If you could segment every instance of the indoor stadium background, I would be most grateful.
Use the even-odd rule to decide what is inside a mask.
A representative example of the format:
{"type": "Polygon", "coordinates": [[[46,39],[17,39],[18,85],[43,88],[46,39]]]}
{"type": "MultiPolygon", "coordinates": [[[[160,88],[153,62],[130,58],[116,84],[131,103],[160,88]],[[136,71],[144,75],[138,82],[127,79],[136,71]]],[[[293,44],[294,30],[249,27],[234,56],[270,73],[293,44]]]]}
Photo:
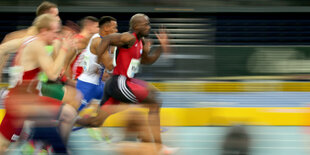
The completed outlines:
{"type": "MultiPolygon", "coordinates": [[[[148,66],[142,66],[138,77],[151,83],[161,91],[160,97],[163,101],[163,107],[161,111],[161,125],[167,127],[168,131],[162,135],[164,143],[181,148],[180,154],[189,154],[193,152],[197,154],[220,154],[222,140],[229,126],[236,125],[245,125],[252,138],[251,149],[251,154],[301,154],[309,154],[310,139],[307,127],[310,123],[309,103],[310,102],[310,2],[303,0],[299,1],[289,0],[275,0],[271,1],[263,0],[254,1],[248,0],[193,0],[189,1],[181,0],[115,0],[111,1],[105,0],[58,0],[52,2],[58,4],[63,25],[71,21],[76,23],[85,16],[94,16],[98,18],[107,15],[117,18],[119,32],[127,32],[130,17],[136,13],[146,13],[150,18],[152,30],[156,31],[163,25],[169,34],[172,52],[163,54],[155,64],[148,66]]],[[[35,8],[43,1],[35,0],[0,0],[0,41],[8,33],[20,29],[27,28],[35,17],[35,8]]],[[[82,154],[91,151],[109,153],[109,149],[98,149],[97,143],[82,136],[84,133],[73,133],[72,144],[73,150],[82,154]],[[90,149],[81,149],[81,141],[89,141],[90,149]]],[[[124,123],[118,118],[122,117],[122,112],[111,117],[104,125],[115,129],[124,123]]],[[[2,87],[6,87],[8,80],[7,68],[2,73],[2,87]]],[[[154,39],[153,46],[159,46],[153,31],[149,37],[154,39]]]]}

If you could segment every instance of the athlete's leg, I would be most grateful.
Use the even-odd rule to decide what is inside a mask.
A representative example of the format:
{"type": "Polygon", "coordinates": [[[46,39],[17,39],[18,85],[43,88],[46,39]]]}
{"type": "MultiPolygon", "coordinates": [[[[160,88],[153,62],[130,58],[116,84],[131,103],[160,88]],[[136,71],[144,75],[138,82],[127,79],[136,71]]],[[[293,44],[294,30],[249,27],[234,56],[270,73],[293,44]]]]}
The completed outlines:
{"type": "Polygon", "coordinates": [[[78,114],[76,110],[76,109],[71,106],[67,104],[64,104],[60,111],[59,118],[59,126],[61,133],[62,136],[65,143],[66,144],[67,144],[72,128],[76,120],[78,114]]]}
{"type": "Polygon", "coordinates": [[[149,91],[149,93],[146,99],[142,101],[142,104],[149,109],[148,118],[149,123],[151,130],[152,133],[154,138],[155,143],[157,143],[161,144],[162,142],[160,132],[160,108],[161,103],[157,98],[155,93],[151,91],[149,91]]]}
{"type": "Polygon", "coordinates": [[[86,107],[90,104],[90,101],[98,96],[98,94],[101,95],[101,98],[98,99],[102,99],[103,93],[103,87],[102,90],[98,89],[98,85],[97,85],[90,83],[79,80],[77,80],[77,83],[76,88],[82,93],[83,97],[81,104],[78,110],[79,111],[83,110],[86,107]]]}
{"type": "Polygon", "coordinates": [[[161,144],[162,142],[160,134],[160,112],[161,102],[158,98],[156,89],[150,85],[149,85],[144,81],[136,79],[131,79],[126,82],[126,83],[129,88],[133,93],[138,101],[144,105],[145,107],[149,109],[148,118],[149,125],[154,138],[155,143],[157,143],[161,144]]]}
{"type": "Polygon", "coordinates": [[[70,86],[65,85],[64,88],[64,96],[62,100],[62,102],[68,104],[74,108],[74,109],[78,110],[78,109],[80,106],[82,98],[82,94],[76,89],[70,86]]]}
{"type": "Polygon", "coordinates": [[[80,92],[78,90],[71,86],[55,83],[44,83],[42,82],[41,92],[43,96],[46,96],[60,100],[64,103],[68,104],[75,108],[76,110],[80,106],[80,102],[82,98],[82,96],[80,92]]]}

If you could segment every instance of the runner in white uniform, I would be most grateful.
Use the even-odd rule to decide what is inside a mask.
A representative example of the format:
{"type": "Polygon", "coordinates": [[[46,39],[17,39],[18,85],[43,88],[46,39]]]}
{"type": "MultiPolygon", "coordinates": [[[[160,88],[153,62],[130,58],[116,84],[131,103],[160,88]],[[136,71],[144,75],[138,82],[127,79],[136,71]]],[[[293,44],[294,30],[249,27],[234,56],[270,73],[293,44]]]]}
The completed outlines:
{"type": "MultiPolygon", "coordinates": [[[[97,55],[94,54],[101,41],[101,37],[102,37],[109,34],[117,32],[117,23],[115,18],[108,16],[104,16],[106,17],[102,17],[99,21],[99,29],[100,27],[99,33],[93,35],[88,44],[85,51],[82,56],[83,58],[81,64],[82,67],[83,65],[83,72],[78,78],[76,88],[80,90],[84,96],[80,107],[79,110],[80,111],[89,104],[89,102],[93,99],[101,100],[103,96],[104,85],[104,81],[102,81],[102,77],[104,72],[105,66],[104,68],[103,64],[97,64],[98,60],[97,55]]],[[[112,58],[110,61],[112,62],[112,58]]],[[[111,51],[108,52],[111,53],[111,51]]]]}

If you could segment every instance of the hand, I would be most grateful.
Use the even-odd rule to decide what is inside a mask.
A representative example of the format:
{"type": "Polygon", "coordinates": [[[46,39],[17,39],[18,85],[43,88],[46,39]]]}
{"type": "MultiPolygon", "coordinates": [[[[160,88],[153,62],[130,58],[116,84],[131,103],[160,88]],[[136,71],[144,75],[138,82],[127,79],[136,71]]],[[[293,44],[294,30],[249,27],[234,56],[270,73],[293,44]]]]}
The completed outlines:
{"type": "Polygon", "coordinates": [[[73,37],[75,35],[71,33],[66,33],[66,34],[62,36],[61,44],[62,42],[62,48],[64,48],[67,52],[69,51],[73,51],[72,49],[74,48],[76,43],[73,37]]]}
{"type": "Polygon", "coordinates": [[[74,36],[77,34],[69,27],[64,27],[60,36],[62,44],[62,47],[66,49],[70,49],[74,47],[75,47],[76,41],[74,38],[74,36]]]}
{"type": "Polygon", "coordinates": [[[170,51],[168,47],[169,43],[168,34],[167,36],[166,29],[162,27],[162,28],[159,29],[159,33],[155,32],[155,34],[159,41],[164,52],[166,52],[170,51]]]}

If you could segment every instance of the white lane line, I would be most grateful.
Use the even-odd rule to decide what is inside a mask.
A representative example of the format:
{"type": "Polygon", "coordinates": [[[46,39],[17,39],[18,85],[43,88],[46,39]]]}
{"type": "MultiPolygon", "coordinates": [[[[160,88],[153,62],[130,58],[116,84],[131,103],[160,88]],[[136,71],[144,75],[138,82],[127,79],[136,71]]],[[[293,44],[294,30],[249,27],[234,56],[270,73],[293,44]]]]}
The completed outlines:
{"type": "MultiPolygon", "coordinates": [[[[226,133],[224,130],[223,133],[209,133],[211,132],[205,133],[162,133],[162,135],[226,135],[226,133]]],[[[298,133],[279,133],[267,132],[263,132],[259,133],[257,132],[255,133],[249,133],[249,135],[300,135],[304,136],[306,134],[298,133]]],[[[78,134],[73,134],[71,135],[75,137],[84,136],[89,136],[89,134],[80,133],[78,134]]],[[[222,132],[221,130],[220,132],[222,132]]]]}
{"type": "MultiPolygon", "coordinates": [[[[285,140],[281,139],[253,139],[250,141],[263,142],[310,142],[310,138],[309,140],[307,139],[302,140],[298,139],[297,140],[295,139],[292,140],[288,139],[283,139],[285,140]]],[[[211,142],[209,143],[223,142],[223,140],[192,140],[176,139],[163,139],[164,142],[196,142],[207,143],[211,142]]],[[[69,141],[69,143],[98,143],[107,144],[103,141],[87,140],[83,141],[85,140],[71,140],[73,141],[69,141]]]]}

